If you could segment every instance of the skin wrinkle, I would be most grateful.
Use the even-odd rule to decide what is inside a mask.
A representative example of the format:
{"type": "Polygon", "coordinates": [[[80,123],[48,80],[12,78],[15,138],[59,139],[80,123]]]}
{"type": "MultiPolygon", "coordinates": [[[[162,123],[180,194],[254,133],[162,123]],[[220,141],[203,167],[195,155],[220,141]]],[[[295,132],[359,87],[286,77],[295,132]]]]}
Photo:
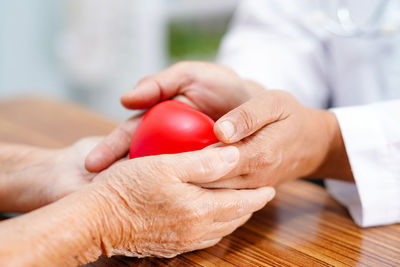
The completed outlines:
{"type": "MultiPolygon", "coordinates": [[[[38,210],[38,213],[29,214],[10,220],[10,224],[16,220],[26,223],[37,214],[45,215],[49,213],[56,223],[60,215],[65,216],[72,224],[61,223],[47,226],[53,230],[64,229],[63,233],[87,239],[81,241],[89,246],[77,254],[77,247],[67,243],[57,235],[53,236],[53,243],[59,253],[59,257],[49,258],[54,266],[61,259],[68,263],[84,260],[92,256],[92,252],[100,251],[110,256],[114,254],[146,256],[172,256],[188,251],[213,245],[221,239],[223,235],[229,233],[238,227],[240,217],[248,216],[265,205],[274,195],[274,191],[263,188],[256,190],[209,190],[192,185],[209,177],[214,178],[219,173],[228,173],[235,168],[234,164],[229,165],[224,162],[218,150],[210,148],[201,151],[170,155],[164,155],[117,162],[107,169],[111,149],[115,149],[115,153],[122,155],[120,151],[127,151],[129,144],[108,147],[101,143],[97,156],[102,166],[95,168],[104,170],[96,176],[90,184],[56,202],[38,210]],[[79,220],[70,219],[84,217],[95,225],[84,224],[79,220]],[[95,239],[88,229],[95,231],[100,236],[95,239]],[[67,207],[69,212],[59,212],[67,207]],[[94,195],[93,199],[88,199],[87,195],[94,195]],[[87,205],[79,205],[82,200],[87,205]],[[71,204],[75,209],[71,210],[71,204]]],[[[203,91],[204,101],[212,104],[208,110],[222,115],[231,108],[238,106],[246,100],[248,90],[241,79],[225,68],[216,67],[212,64],[203,64],[208,68],[207,72],[198,72],[198,76],[192,76],[196,81],[200,77],[212,77],[216,82],[196,83],[196,87],[190,87],[196,95],[203,91]],[[228,102],[222,97],[216,102],[210,97],[222,96],[226,93],[235,98],[228,102]],[[226,90],[231,86],[238,89],[234,91],[226,90]],[[229,80],[229,85],[225,84],[225,79],[229,80]],[[216,79],[215,70],[218,74],[216,79]]],[[[167,79],[168,75],[164,72],[165,80],[159,79],[159,83],[170,83],[168,88],[163,84],[158,89],[173,92],[176,88],[183,90],[180,86],[187,86],[178,79],[167,79]]],[[[138,98],[130,98],[137,102],[131,106],[142,106],[138,100],[141,97],[150,104],[159,101],[153,98],[154,91],[147,95],[145,89],[138,98]]],[[[49,251],[41,251],[45,256],[49,257],[49,251]]],[[[200,108],[207,103],[195,103],[200,108]]],[[[191,68],[189,63],[180,67],[191,68]]],[[[10,239],[17,238],[17,236],[6,236],[10,239]]],[[[45,216],[39,216],[44,223],[45,216]]],[[[24,244],[21,244],[20,250],[24,250],[24,244]]],[[[45,234],[49,229],[42,228],[45,234]]],[[[78,167],[73,161],[71,166],[78,167]]],[[[4,236],[0,236],[0,240],[4,240],[4,236]]],[[[78,178],[84,180],[86,176],[78,178]]]]}
{"type": "MultiPolygon", "coordinates": [[[[58,242],[52,245],[53,241],[49,242],[48,238],[41,239],[42,242],[35,242],[35,248],[40,244],[42,244],[43,251],[46,251],[48,260],[51,261],[50,258],[55,258],[60,257],[58,253],[62,246],[58,245],[58,242]],[[57,249],[48,251],[49,245],[51,247],[53,246],[57,249]]],[[[71,221],[75,221],[79,220],[79,225],[87,227],[82,227],[90,230],[81,234],[84,236],[89,236],[92,241],[93,239],[92,237],[98,235],[91,229],[99,229],[95,223],[97,221],[92,219],[96,216],[88,216],[84,217],[75,218],[71,221]]],[[[80,261],[85,259],[96,260],[100,255],[99,251],[95,249],[90,249],[86,251],[80,249],[79,254],[78,260],[80,261]]],[[[72,240],[71,242],[64,246],[71,248],[77,246],[78,248],[80,247],[79,240],[74,240],[70,237],[66,238],[72,240]]],[[[72,210],[70,209],[67,211],[61,211],[61,217],[69,216],[67,214],[78,210],[78,206],[75,206],[72,210]]],[[[68,255],[64,255],[65,259],[65,262],[68,262],[68,265],[73,265],[77,264],[74,259],[70,258],[68,255]]],[[[79,208],[84,207],[91,211],[91,207],[90,202],[84,202],[79,204],[79,208]]],[[[66,221],[62,221],[62,227],[58,227],[62,229],[68,228],[69,223],[66,221]]],[[[58,220],[54,217],[53,220],[55,222],[58,220]]],[[[88,213],[92,215],[92,212],[88,213]]]]}
{"type": "MultiPolygon", "coordinates": [[[[199,111],[203,112],[215,120],[232,109],[237,107],[242,104],[250,98],[252,94],[256,94],[263,89],[259,85],[255,86],[253,82],[243,80],[231,69],[210,63],[196,62],[185,62],[178,63],[166,70],[157,74],[146,77],[137,85],[137,93],[134,91],[123,96],[121,100],[125,107],[132,109],[139,108],[149,108],[159,101],[159,90],[162,90],[163,98],[167,93],[169,98],[176,98],[183,99],[192,106],[196,107],[199,111]],[[154,80],[157,80],[158,87],[154,88],[154,80]],[[229,97],[229,101],[225,100],[229,97]]],[[[112,162],[109,158],[107,149],[103,150],[95,150],[86,160],[86,166],[89,170],[94,169],[99,172],[110,166],[112,162]]],[[[118,155],[122,155],[129,150],[129,142],[117,147],[118,155]]],[[[108,138],[116,142],[115,137],[111,134],[108,138]]],[[[129,133],[133,135],[135,128],[130,128],[129,133]]],[[[125,127],[123,122],[120,127],[125,127]]],[[[101,143],[98,147],[102,147],[101,143]]]]}
{"type": "Polygon", "coordinates": [[[256,123],[257,118],[254,117],[256,116],[252,116],[247,109],[240,109],[238,115],[237,113],[236,120],[232,121],[236,123],[239,127],[238,131],[241,132],[247,132],[251,129],[253,129],[255,125],[258,125],[257,121],[256,123]],[[237,122],[239,121],[240,123],[238,124],[237,122]]]}
{"type": "Polygon", "coordinates": [[[94,260],[98,258],[102,254],[107,251],[105,243],[107,243],[102,237],[100,233],[103,229],[104,225],[104,221],[99,221],[93,219],[102,217],[92,211],[94,210],[99,210],[101,214],[105,212],[102,203],[101,194],[89,194],[91,202],[84,202],[80,203],[79,208],[83,206],[87,206],[87,210],[90,210],[90,216],[83,217],[79,217],[79,221],[82,223],[83,221],[87,225],[87,229],[89,229],[89,233],[88,235],[91,241],[92,245],[87,252],[80,249],[78,254],[79,258],[79,264],[83,264],[94,260]],[[101,248],[100,252],[97,248],[101,248]]]}
{"type": "Polygon", "coordinates": [[[0,261],[15,262],[24,261],[24,266],[29,264],[66,266],[82,264],[95,260],[102,254],[109,256],[115,255],[172,257],[181,253],[211,246],[238,227],[241,221],[239,217],[248,216],[265,205],[271,197],[271,192],[264,189],[255,190],[256,194],[250,191],[220,190],[207,190],[182,181],[194,182],[202,176],[215,175],[215,166],[220,166],[224,172],[229,172],[235,165],[226,165],[218,147],[206,150],[172,155],[162,155],[118,162],[95,177],[91,183],[79,190],[51,204],[37,210],[1,223],[0,232],[0,261]],[[17,256],[23,254],[27,256],[22,259],[17,256]],[[193,171],[181,173],[181,169],[193,171]],[[216,218],[223,223],[215,224],[216,218]],[[32,251],[33,243],[37,249],[32,251]],[[14,254],[6,253],[12,250],[14,254]]]}
{"type": "Polygon", "coordinates": [[[183,74],[179,75],[176,76],[180,76],[180,80],[179,85],[177,88],[178,93],[179,92],[183,91],[184,93],[184,88],[186,88],[192,85],[194,85],[197,80],[199,80],[193,75],[196,75],[196,73],[191,72],[187,72],[188,65],[190,65],[190,63],[186,62],[180,62],[176,64],[177,68],[175,68],[183,74]]]}
{"type": "Polygon", "coordinates": [[[232,140],[242,139],[238,142],[233,144],[240,150],[240,161],[236,168],[219,181],[201,185],[207,188],[255,188],[266,185],[275,186],[292,179],[303,177],[333,177],[340,179],[347,176],[351,178],[351,172],[335,116],[330,111],[315,110],[301,106],[291,95],[285,92],[271,90],[259,94],[248,102],[225,115],[216,123],[216,134],[221,138],[219,127],[221,121],[229,120],[234,123],[237,130],[232,140]],[[337,162],[340,157],[345,174],[338,173],[330,162],[337,162]],[[259,121],[264,115],[263,124],[258,125],[259,121]],[[331,175],[326,175],[328,169],[331,175]],[[266,103],[274,103],[267,106],[266,103]]]}
{"type": "MultiPolygon", "coordinates": [[[[197,171],[204,176],[213,176],[203,171],[216,165],[193,158],[192,165],[186,169],[187,160],[182,158],[175,162],[160,160],[158,164],[148,163],[148,169],[142,169],[147,173],[129,179],[140,179],[130,193],[135,192],[140,202],[136,207],[141,216],[135,224],[137,232],[136,253],[143,255],[175,254],[178,246],[181,252],[194,247],[198,232],[210,232],[215,230],[206,218],[215,221],[233,219],[229,215],[243,216],[241,210],[260,208],[261,203],[254,200],[261,197],[261,193],[252,193],[251,197],[253,201],[246,202],[246,198],[240,198],[238,193],[229,194],[230,203],[222,200],[223,190],[212,190],[205,194],[196,195],[199,191],[195,191],[186,184],[179,185],[180,179],[195,184],[200,184],[204,187],[254,188],[266,185],[277,185],[288,180],[306,175],[314,176],[324,174],[335,178],[352,177],[340,132],[335,116],[331,112],[306,108],[298,103],[291,95],[285,92],[272,90],[265,92],[263,87],[255,82],[242,80],[232,70],[215,64],[194,62],[184,62],[173,66],[162,72],[148,77],[139,85],[136,92],[129,94],[121,100],[126,107],[135,107],[148,108],[166,97],[180,99],[194,106],[214,119],[228,119],[237,124],[235,128],[243,130],[228,142],[233,142],[237,139],[243,140],[234,144],[240,151],[239,163],[218,181],[205,184],[195,180],[199,178],[193,175],[183,177],[197,171]],[[340,163],[344,173],[338,173],[330,162],[340,163]],[[168,165],[179,167],[172,172],[168,172],[168,165]],[[211,199],[219,202],[209,206],[211,199]],[[154,214],[159,215],[160,220],[154,220],[154,214]],[[187,75],[191,76],[190,83],[187,83],[187,75]],[[152,175],[152,180],[148,180],[148,175],[152,175]],[[190,233],[186,227],[191,225],[190,233]],[[168,193],[172,190],[174,197],[168,193]]],[[[135,162],[135,167],[141,167],[147,160],[151,161],[156,158],[151,157],[135,162]]],[[[214,127],[215,133],[219,138],[222,132],[217,121],[214,127]]],[[[129,143],[115,148],[120,152],[129,150],[129,143]]],[[[199,240],[198,246],[209,244],[207,240],[199,240]]],[[[132,248],[129,242],[116,248],[132,248]]],[[[96,156],[107,158],[107,152],[103,151],[96,156]]],[[[110,164],[100,164],[104,170],[110,164]]],[[[118,190],[128,190],[122,187],[118,190]]],[[[199,188],[201,193],[205,188],[199,188]]]]}
{"type": "MultiPolygon", "coordinates": [[[[181,216],[179,217],[173,216],[169,220],[182,229],[182,225],[187,225],[192,226],[182,231],[175,233],[183,233],[171,239],[172,236],[170,235],[163,239],[159,239],[163,236],[155,236],[148,238],[148,235],[139,233],[156,233],[161,229],[152,229],[154,223],[154,219],[148,226],[149,228],[140,230],[138,235],[136,237],[137,240],[141,240],[146,243],[146,242],[150,242],[151,238],[162,241],[158,243],[165,244],[166,249],[167,248],[175,247],[179,248],[180,247],[191,246],[193,243],[200,242],[196,240],[200,237],[196,237],[196,232],[193,232],[193,225],[202,225],[202,219],[200,219],[206,215],[193,214],[196,210],[192,208],[188,208],[188,210],[182,212],[182,208],[177,205],[178,209],[177,211],[171,210],[167,210],[167,214],[163,217],[168,219],[170,213],[176,214],[179,209],[181,216]],[[188,236],[194,236],[194,238],[189,239],[184,242],[185,243],[181,242],[188,236]]],[[[177,204],[172,203],[160,202],[157,205],[157,200],[155,203],[153,196],[159,192],[154,192],[154,191],[150,193],[147,191],[143,192],[146,196],[150,196],[153,200],[151,205],[159,206],[155,209],[160,210],[165,210],[164,206],[173,206],[177,204]]],[[[141,251],[140,247],[136,247],[137,251],[141,251]]],[[[142,256],[146,254],[138,253],[142,256]]],[[[125,169],[122,169],[122,173],[123,173],[125,169]]],[[[202,229],[199,233],[203,233],[202,229]]],[[[174,253],[171,255],[175,255],[178,253],[174,253]]],[[[187,201],[183,201],[184,204],[187,201]]],[[[162,167],[159,169],[163,169],[162,167]]],[[[177,200],[173,201],[177,202],[177,200]]]]}
{"type": "MultiPolygon", "coordinates": [[[[111,145],[106,141],[102,143],[105,148],[106,149],[111,152],[112,157],[112,161],[113,161],[117,160],[120,155],[115,150],[113,146],[111,145]]],[[[123,128],[119,128],[120,130],[123,128]]]]}
{"type": "Polygon", "coordinates": [[[165,100],[164,97],[163,91],[161,85],[160,87],[160,82],[156,79],[152,80],[153,84],[154,82],[156,86],[157,89],[158,87],[158,95],[159,93],[158,99],[163,100],[165,100]]]}
{"type": "MultiPolygon", "coordinates": [[[[140,204],[136,197],[134,198],[126,198],[122,196],[118,189],[114,189],[111,187],[111,192],[115,193],[117,197],[116,204],[112,206],[113,213],[115,217],[119,219],[120,221],[124,221],[124,219],[134,218],[139,221],[143,220],[143,216],[139,215],[144,213],[143,209],[141,209],[139,205],[132,206],[130,203],[135,203],[140,204]],[[122,201],[122,203],[119,202],[122,201]]],[[[113,241],[113,244],[116,244],[120,243],[124,244],[132,240],[136,240],[139,235],[140,231],[141,225],[139,224],[135,225],[132,221],[128,220],[123,224],[121,223],[116,225],[115,229],[119,229],[118,230],[113,237],[114,239],[117,238],[117,240],[113,241]],[[128,234],[122,234],[126,232],[128,234]]],[[[134,196],[134,194],[131,195],[134,196]]]]}
{"type": "MultiPolygon", "coordinates": [[[[57,211],[69,207],[64,205],[74,203],[74,209],[68,211],[94,221],[99,238],[93,240],[91,232],[84,228],[76,237],[89,239],[81,241],[89,242],[87,249],[77,254],[72,244],[64,244],[64,239],[56,239],[51,242],[57,249],[58,253],[66,253],[57,258],[70,263],[82,260],[103,249],[109,256],[116,253],[127,255],[150,256],[170,256],[211,245],[220,240],[224,235],[213,236],[213,233],[227,233],[236,228],[242,218],[261,208],[274,194],[264,188],[252,191],[220,190],[209,190],[189,184],[204,181],[204,176],[215,176],[217,171],[208,169],[218,166],[225,170],[226,180],[215,182],[214,186],[223,182],[225,187],[241,188],[258,187],[268,184],[277,184],[310,172],[314,175],[324,173],[338,175],[327,162],[347,157],[335,117],[329,112],[305,108],[287,93],[276,91],[261,92],[241,106],[250,91],[259,91],[259,86],[250,82],[244,82],[234,73],[225,68],[210,64],[195,64],[186,62],[177,66],[192,74],[194,86],[186,84],[176,77],[180,75],[176,67],[148,78],[147,81],[163,94],[159,97],[172,96],[185,90],[193,96],[192,101],[204,112],[212,112],[211,117],[219,116],[236,107],[236,109],[224,116],[238,116],[236,121],[253,128],[237,134],[237,138],[245,140],[236,144],[240,151],[240,163],[236,166],[229,166],[222,162],[220,154],[216,153],[212,155],[203,151],[173,155],[165,155],[115,163],[112,167],[99,174],[91,186],[85,186],[81,190],[37,211],[50,211],[52,222],[57,222],[58,217],[53,214],[65,216],[70,214],[57,211]],[[85,198],[85,194],[94,190],[99,195],[92,200],[85,198]],[[81,200],[77,196],[86,199],[85,205],[77,205],[81,200]],[[204,159],[197,153],[207,154],[208,159],[204,159]],[[270,124],[278,114],[279,119],[270,124]],[[268,125],[259,125],[261,121],[268,125]],[[248,137],[251,131],[252,137],[248,137]]],[[[128,149],[129,144],[112,147],[103,146],[99,161],[102,169],[107,168],[111,149],[117,154],[128,149]]],[[[141,92],[143,100],[153,104],[159,101],[152,87],[141,92]]],[[[79,230],[62,221],[56,229],[63,229],[66,237],[75,233],[71,229],[79,230]]],[[[90,228],[90,224],[71,219],[80,216],[68,217],[71,224],[90,228]]],[[[131,98],[132,106],[145,106],[140,104],[140,95],[135,98],[131,98]]],[[[49,252],[41,251],[49,261],[56,257],[49,252]]],[[[35,215],[26,214],[16,219],[17,222],[35,215]]],[[[218,135],[218,121],[214,130],[218,135]]],[[[70,165],[77,168],[76,162],[70,165]]],[[[344,161],[344,170],[348,169],[344,161]]]]}
{"type": "Polygon", "coordinates": [[[99,190],[99,195],[103,199],[105,204],[107,202],[106,209],[102,209],[103,211],[102,213],[105,220],[103,220],[103,228],[104,226],[103,232],[110,232],[110,234],[113,238],[111,239],[107,237],[101,236],[101,246],[104,254],[108,257],[115,255],[117,255],[113,253],[114,247],[113,249],[113,244],[123,243],[123,233],[128,231],[132,234],[133,231],[130,231],[128,229],[124,224],[112,223],[107,219],[111,216],[118,218],[120,217],[123,218],[125,213],[124,208],[126,208],[118,203],[119,192],[108,185],[107,185],[105,190],[99,190]],[[112,193],[116,192],[117,194],[117,201],[112,193]],[[114,228],[116,230],[110,230],[114,228]],[[117,240],[114,241],[115,237],[117,240]],[[114,201],[116,203],[113,205],[114,201]],[[122,238],[122,239],[118,239],[118,238],[122,238]],[[105,192],[112,192],[108,193],[105,192]]]}
{"type": "MultiPolygon", "coordinates": [[[[129,143],[131,142],[132,137],[128,130],[127,131],[124,127],[120,127],[122,128],[119,128],[124,140],[124,142],[129,143]]],[[[114,154],[116,159],[118,158],[118,154],[117,152],[113,152],[116,154],[114,154]]],[[[113,147],[110,148],[113,149],[113,147]]]]}
{"type": "Polygon", "coordinates": [[[8,163],[3,165],[10,169],[9,173],[4,177],[0,179],[7,182],[1,187],[0,194],[0,199],[4,194],[6,197],[0,200],[2,211],[29,211],[57,200],[89,183],[95,174],[89,174],[84,168],[82,163],[86,153],[100,140],[97,138],[84,139],[65,149],[45,149],[29,146],[3,144],[2,153],[8,153],[1,156],[0,161],[8,163]],[[3,189],[5,193],[2,193],[3,189]]]}

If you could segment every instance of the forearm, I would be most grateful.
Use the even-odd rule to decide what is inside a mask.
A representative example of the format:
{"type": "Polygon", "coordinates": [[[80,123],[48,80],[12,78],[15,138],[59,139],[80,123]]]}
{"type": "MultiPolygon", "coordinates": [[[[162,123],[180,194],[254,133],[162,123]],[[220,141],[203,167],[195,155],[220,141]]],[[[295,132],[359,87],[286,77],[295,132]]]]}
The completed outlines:
{"type": "Polygon", "coordinates": [[[88,190],[75,193],[52,204],[16,218],[0,223],[0,264],[5,263],[9,266],[73,266],[90,262],[95,260],[102,254],[101,237],[102,222],[101,217],[102,212],[100,209],[105,206],[99,198],[88,190]]]}
{"type": "MultiPolygon", "coordinates": [[[[51,168],[51,150],[37,148],[35,147],[20,145],[3,144],[0,144],[0,211],[23,211],[29,209],[29,203],[32,199],[25,199],[24,196],[29,196],[25,193],[35,187],[34,185],[41,179],[45,172],[51,168]]],[[[42,192],[35,192],[39,201],[42,192]]]]}

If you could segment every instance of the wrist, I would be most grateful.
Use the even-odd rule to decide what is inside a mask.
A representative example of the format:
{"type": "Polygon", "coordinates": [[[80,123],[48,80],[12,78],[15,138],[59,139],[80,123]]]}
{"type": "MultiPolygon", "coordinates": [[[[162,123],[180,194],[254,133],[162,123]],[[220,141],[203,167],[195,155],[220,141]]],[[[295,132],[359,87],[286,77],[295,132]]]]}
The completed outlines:
{"type": "Polygon", "coordinates": [[[8,262],[12,265],[21,266],[36,264],[35,265],[47,266],[60,265],[74,266],[94,261],[102,254],[102,242],[101,238],[102,224],[103,219],[101,215],[102,201],[92,189],[86,189],[70,195],[50,205],[18,217],[6,221],[1,223],[0,232],[0,262],[8,262]]]}
{"type": "Polygon", "coordinates": [[[124,254],[128,256],[135,256],[140,255],[133,250],[138,248],[135,245],[135,240],[136,234],[139,230],[140,226],[135,225],[136,211],[132,204],[138,200],[130,201],[131,196],[120,194],[125,190],[121,188],[116,188],[109,184],[107,180],[101,180],[96,185],[96,198],[101,208],[98,212],[99,218],[99,234],[101,242],[102,253],[108,257],[118,254],[124,254]],[[125,247],[131,247],[131,251],[127,254],[128,251],[121,249],[125,247]]]}
{"type": "Polygon", "coordinates": [[[52,168],[55,150],[37,148],[35,147],[19,145],[11,145],[3,144],[0,153],[0,160],[2,167],[0,171],[0,210],[5,211],[28,211],[43,205],[47,204],[44,189],[41,185],[45,182],[52,168]]]}
{"type": "Polygon", "coordinates": [[[321,154],[321,158],[323,159],[321,163],[311,176],[311,177],[324,178],[332,178],[340,180],[350,181],[354,181],[349,161],[343,139],[339,124],[337,119],[334,113],[330,111],[325,110],[323,111],[319,111],[322,115],[323,126],[321,126],[320,132],[325,140],[326,145],[324,149],[321,154]]]}

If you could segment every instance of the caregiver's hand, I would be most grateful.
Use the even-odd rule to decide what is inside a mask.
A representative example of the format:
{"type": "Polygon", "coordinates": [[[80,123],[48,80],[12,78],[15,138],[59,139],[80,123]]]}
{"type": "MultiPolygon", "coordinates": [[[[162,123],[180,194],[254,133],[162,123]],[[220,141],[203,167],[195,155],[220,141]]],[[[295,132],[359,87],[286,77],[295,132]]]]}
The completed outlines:
{"type": "Polygon", "coordinates": [[[288,93],[281,91],[265,91],[239,107],[229,112],[217,121],[214,128],[216,135],[222,142],[236,145],[240,150],[240,161],[237,168],[229,174],[223,180],[203,186],[210,187],[239,188],[255,188],[268,185],[275,185],[295,178],[306,177],[322,178],[327,177],[351,181],[353,178],[338,123],[334,114],[330,111],[313,109],[302,106],[288,93]]]}
{"type": "Polygon", "coordinates": [[[8,257],[8,266],[24,266],[33,262],[39,266],[77,265],[96,260],[101,254],[114,255],[171,257],[184,252],[205,248],[214,245],[223,237],[229,234],[248,220],[253,212],[262,208],[274,195],[273,188],[262,188],[254,190],[234,190],[230,189],[210,190],[195,186],[190,182],[203,183],[213,181],[224,175],[236,166],[239,156],[238,150],[232,146],[223,149],[217,148],[180,154],[147,157],[119,162],[97,176],[91,185],[56,202],[43,208],[0,224],[0,262],[8,257]],[[28,222],[35,229],[26,234],[28,222]]]}
{"type": "Polygon", "coordinates": [[[89,152],[102,139],[97,137],[93,137],[83,139],[70,146],[63,149],[47,149],[29,146],[21,145],[1,144],[0,155],[0,211],[14,211],[23,212],[32,210],[55,201],[66,195],[79,189],[90,182],[95,175],[94,173],[89,173],[84,167],[84,160],[89,152]]]}
{"type": "MultiPolygon", "coordinates": [[[[146,78],[139,82],[135,89],[123,96],[121,99],[122,104],[127,108],[132,109],[146,109],[161,101],[169,99],[175,99],[189,104],[200,111],[208,115],[215,120],[219,118],[227,112],[248,100],[254,93],[263,89],[250,81],[242,80],[235,72],[228,68],[216,64],[199,62],[182,62],[176,64],[164,71],[146,78]]],[[[141,113],[124,122],[93,150],[86,160],[86,169],[95,173],[106,168],[116,160],[124,156],[128,151],[133,133],[137,125],[141,118],[141,113]]]]}

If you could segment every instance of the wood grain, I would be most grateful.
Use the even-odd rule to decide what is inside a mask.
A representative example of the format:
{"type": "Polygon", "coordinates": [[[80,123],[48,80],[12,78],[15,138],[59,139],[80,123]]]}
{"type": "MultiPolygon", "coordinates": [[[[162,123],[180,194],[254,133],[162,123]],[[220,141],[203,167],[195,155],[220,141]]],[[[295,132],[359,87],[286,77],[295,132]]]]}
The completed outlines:
{"type": "MultiPolygon", "coordinates": [[[[303,181],[294,181],[279,187],[276,199],[263,209],[255,214],[249,222],[212,248],[181,255],[172,259],[164,259],[152,258],[140,259],[121,257],[114,257],[110,259],[103,257],[87,266],[257,266],[400,266],[400,225],[395,225],[362,229],[356,226],[344,208],[339,205],[320,187],[303,181]]],[[[15,142],[52,147],[59,147],[70,144],[82,137],[90,135],[103,135],[109,133],[116,124],[76,105],[40,99],[23,99],[0,103],[0,141],[15,142]]]]}

